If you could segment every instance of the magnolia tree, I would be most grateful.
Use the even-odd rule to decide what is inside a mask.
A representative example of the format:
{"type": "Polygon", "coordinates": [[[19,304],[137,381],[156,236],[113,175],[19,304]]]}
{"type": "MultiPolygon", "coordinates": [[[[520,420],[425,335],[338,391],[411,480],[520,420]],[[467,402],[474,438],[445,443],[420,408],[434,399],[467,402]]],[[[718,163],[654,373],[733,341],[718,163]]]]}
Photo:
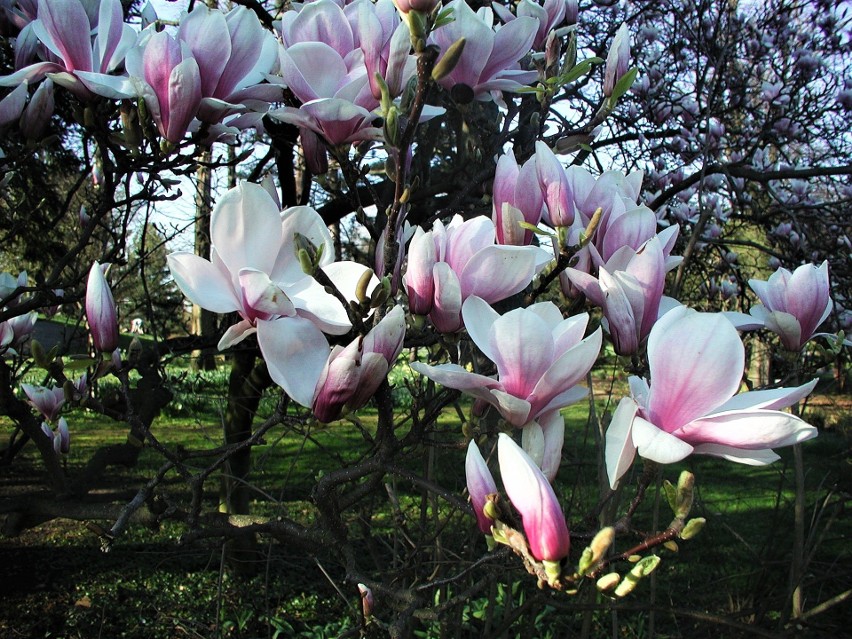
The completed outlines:
{"type": "MultiPolygon", "coordinates": [[[[5,74],[0,79],[2,210],[10,223],[32,213],[42,232],[9,236],[0,289],[0,407],[10,434],[3,460],[37,448],[56,504],[18,500],[8,506],[7,533],[72,511],[111,464],[133,465],[147,447],[162,456],[162,466],[129,503],[97,512],[76,507],[73,516],[104,520],[103,544],[119,543],[131,520],[183,521],[186,541],[211,537],[246,541],[262,533],[316,556],[333,556],[341,567],[341,586],[363,600],[363,619],[405,637],[415,617],[428,618],[479,592],[475,585],[430,611],[438,592],[499,561],[526,572],[543,588],[575,594],[595,589],[622,598],[660,563],[657,547],[697,535],[705,521],[691,515],[695,477],[686,471],[665,486],[672,521],[644,534],[632,522],[650,486],[671,473],[666,466],[698,454],[759,466],[779,459],[773,449],[793,445],[799,477],[804,464],[799,444],[818,435],[795,408],[816,386],[814,363],[843,362],[848,310],[848,239],[841,212],[848,199],[850,105],[848,15],[821,3],[803,7],[779,0],[767,8],[726,2],[632,3],[629,11],[560,0],[476,7],[466,3],[316,0],[287,9],[239,0],[228,10],[196,2],[182,8],[104,0],[2,0],[5,74]],[[196,219],[197,233],[209,229],[209,251],[176,250],[167,257],[171,276],[189,302],[220,318],[205,335],[159,339],[121,349],[107,262],[126,262],[141,210],[167,210],[187,175],[232,170],[232,188],[215,196],[210,219],[196,219]],[[345,417],[360,427],[364,446],[354,460],[315,479],[307,518],[255,518],[248,514],[249,450],[276,432],[294,432],[345,417]],[[172,399],[164,357],[214,345],[231,360],[224,444],[199,451],[174,446],[156,418],[172,399]],[[565,511],[560,486],[566,424],[562,408],[586,401],[599,452],[600,496],[589,512],[565,511]],[[82,410],[125,423],[128,442],[100,450],[83,466],[64,465],[82,410]],[[90,357],[69,359],[61,344],[47,349],[31,336],[39,318],[76,306],[88,325],[90,357]],[[368,522],[376,511],[399,507],[390,480],[416,485],[437,511],[414,532],[401,511],[396,524],[408,545],[383,544],[387,531],[368,522]],[[486,537],[479,545],[451,549],[459,559],[433,574],[441,530],[460,513],[486,537]],[[411,470],[426,449],[430,457],[466,453],[464,495],[451,478],[411,470]],[[785,376],[743,379],[759,340],[783,354],[785,376]],[[589,392],[610,349],[630,378],[607,398],[589,392]],[[235,482],[225,515],[206,510],[204,497],[223,468],[235,482]],[[450,431],[437,418],[452,406],[464,406],[462,429],[450,431]],[[254,419],[263,393],[278,397],[277,408],[264,419],[254,419]],[[55,257],[25,256],[56,236],[55,257]],[[377,413],[376,427],[363,426],[357,413],[366,406],[377,413]],[[163,488],[173,477],[186,483],[185,497],[163,488]],[[615,408],[601,416],[599,399],[615,408]],[[120,392],[102,391],[113,378],[120,392]]],[[[792,562],[791,615],[803,615],[801,538],[792,562]]]]}

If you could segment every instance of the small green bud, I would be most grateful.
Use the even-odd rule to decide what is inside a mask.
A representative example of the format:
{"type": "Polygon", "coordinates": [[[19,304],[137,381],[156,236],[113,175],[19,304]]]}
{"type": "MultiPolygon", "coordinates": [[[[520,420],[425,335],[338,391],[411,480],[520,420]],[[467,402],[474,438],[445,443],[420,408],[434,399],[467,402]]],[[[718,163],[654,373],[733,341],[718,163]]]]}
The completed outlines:
{"type": "Polygon", "coordinates": [[[391,145],[394,146],[398,145],[400,138],[400,126],[399,110],[395,105],[391,105],[386,114],[383,128],[383,132],[386,142],[391,145]]]}
{"type": "Polygon", "coordinates": [[[672,552],[677,553],[679,550],[678,544],[672,540],[669,540],[663,544],[663,547],[672,552]]]}
{"type": "Polygon", "coordinates": [[[312,261],[308,252],[305,248],[300,248],[297,253],[297,256],[301,267],[304,273],[311,276],[314,272],[314,266],[312,261]]]}
{"type": "Polygon", "coordinates": [[[660,563],[660,558],[654,555],[641,558],[626,576],[625,574],[624,580],[619,584],[614,593],[618,597],[624,597],[635,589],[641,579],[651,574],[660,563]]]}
{"type": "Polygon", "coordinates": [[[701,532],[706,522],[706,519],[700,517],[689,520],[679,536],[682,540],[687,540],[691,539],[701,532]]]}
{"type": "Polygon", "coordinates": [[[370,297],[368,294],[368,288],[374,273],[372,269],[368,269],[363,272],[356,285],[356,299],[360,302],[365,304],[370,301],[370,297]]]}
{"type": "Polygon", "coordinates": [[[51,363],[42,345],[34,337],[30,342],[30,351],[37,365],[43,368],[47,368],[51,363]]]}
{"type": "Polygon", "coordinates": [[[433,68],[431,76],[433,80],[437,82],[450,74],[456,67],[464,50],[466,42],[466,38],[460,38],[449,47],[444,55],[433,68]]]}
{"type": "Polygon", "coordinates": [[[677,513],[677,491],[674,485],[668,480],[664,480],[663,485],[663,489],[668,503],[673,513],[677,513]]]}
{"type": "Polygon", "coordinates": [[[677,495],[675,516],[680,519],[685,519],[691,510],[694,496],[694,486],[695,478],[693,474],[688,471],[683,471],[679,478],[677,489],[677,495]]]}
{"type": "Polygon", "coordinates": [[[599,578],[596,583],[597,589],[602,592],[606,592],[616,587],[619,583],[621,579],[620,574],[613,572],[599,578]]]}

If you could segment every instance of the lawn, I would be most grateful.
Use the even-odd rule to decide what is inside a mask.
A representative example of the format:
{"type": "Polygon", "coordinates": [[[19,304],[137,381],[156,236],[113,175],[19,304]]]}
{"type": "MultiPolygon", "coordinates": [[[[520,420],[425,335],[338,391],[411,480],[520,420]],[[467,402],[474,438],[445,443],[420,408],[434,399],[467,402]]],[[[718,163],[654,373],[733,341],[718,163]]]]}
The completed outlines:
{"type": "MultiPolygon", "coordinates": [[[[805,607],[812,615],[797,625],[783,626],[791,552],[794,490],[791,456],[784,450],[780,462],[758,469],[704,457],[664,469],[664,477],[674,482],[684,467],[697,476],[695,515],[708,519],[700,536],[661,552],[661,567],[629,597],[615,603],[587,588],[575,596],[539,590],[514,557],[501,552],[490,557],[472,519],[402,478],[387,478],[385,490],[348,521],[354,538],[368,526],[375,540],[423,567],[431,580],[447,583],[433,590],[431,605],[410,621],[416,637],[722,637],[779,636],[840,637],[852,626],[852,610],[842,599],[852,588],[849,539],[852,529],[846,510],[850,494],[848,413],[821,405],[824,428],[818,439],[804,444],[808,523],[805,607]],[[432,547],[415,551],[406,547],[405,527],[417,534],[434,533],[432,547]],[[457,580],[446,579],[476,562],[480,564],[457,580]]],[[[283,541],[260,537],[250,565],[235,566],[226,561],[226,547],[215,539],[183,543],[186,527],[169,521],[154,529],[133,525],[103,553],[96,528],[70,519],[55,519],[0,541],[3,578],[0,582],[0,637],[54,638],[291,637],[387,636],[385,622],[393,616],[377,596],[376,621],[359,628],[358,597],[333,551],[310,556],[283,541]]],[[[253,512],[264,517],[284,516],[307,523],[316,515],[310,492],[318,476],[350,464],[369,447],[360,429],[348,421],[330,425],[273,430],[252,453],[253,512]]],[[[199,449],[221,444],[221,375],[175,370],[179,396],[153,430],[171,448],[199,449]]],[[[595,522],[587,517],[598,498],[596,453],[585,406],[570,407],[559,489],[575,537],[570,560],[575,563],[595,522]]],[[[418,450],[398,463],[429,477],[449,492],[464,494],[462,426],[456,409],[444,412],[434,436],[437,448],[418,450]]],[[[125,440],[120,426],[74,413],[72,450],[66,461],[72,471],[82,466],[96,448],[125,440]]],[[[162,458],[146,449],[136,468],[110,468],[100,490],[132,493],[158,470],[162,458]]],[[[10,467],[0,467],[1,492],[6,497],[37,487],[42,473],[32,452],[27,452],[10,467]]],[[[672,515],[652,489],[633,522],[644,531],[663,529],[672,515]]],[[[164,489],[174,501],[185,499],[184,483],[170,476],[164,489]]],[[[401,562],[386,567],[388,574],[409,577],[417,571],[401,562]]],[[[366,432],[374,431],[376,415],[366,411],[360,425],[366,432]]],[[[205,494],[208,510],[217,508],[218,495],[212,490],[205,494]]],[[[273,410],[274,398],[261,402],[261,418],[273,410]]],[[[629,481],[620,506],[625,507],[634,493],[629,481]]],[[[616,542],[621,551],[635,542],[625,538],[616,542]]],[[[365,556],[374,550],[364,541],[365,556]]]]}

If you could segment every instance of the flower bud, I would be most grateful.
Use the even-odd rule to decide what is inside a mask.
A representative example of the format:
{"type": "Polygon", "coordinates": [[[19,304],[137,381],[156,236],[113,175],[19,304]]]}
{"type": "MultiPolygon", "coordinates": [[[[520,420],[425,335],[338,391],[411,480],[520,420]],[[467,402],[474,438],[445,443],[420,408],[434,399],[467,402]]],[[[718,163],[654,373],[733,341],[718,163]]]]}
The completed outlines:
{"type": "Polygon", "coordinates": [[[363,614],[365,619],[369,619],[372,615],[374,604],[374,597],[370,588],[359,582],[358,587],[361,597],[363,614]]]}
{"type": "Polygon", "coordinates": [[[116,308],[114,299],[99,262],[94,262],[89,274],[87,285],[85,303],[86,314],[94,346],[97,351],[110,353],[118,347],[118,328],[116,308]]]}
{"type": "Polygon", "coordinates": [[[450,46],[443,57],[437,62],[432,71],[432,79],[437,82],[449,75],[456,67],[463,53],[466,42],[466,38],[460,38],[450,46]]]}
{"type": "Polygon", "coordinates": [[[506,433],[500,433],[498,441],[498,458],[504,486],[511,502],[521,515],[525,534],[532,554],[539,561],[557,562],[568,555],[570,547],[570,536],[564,516],[552,487],[542,472],[523,450],[506,433]]]}
{"type": "Polygon", "coordinates": [[[484,459],[481,454],[475,441],[471,440],[468,446],[465,464],[466,483],[480,531],[490,536],[495,510],[492,505],[489,509],[490,515],[486,513],[486,508],[490,503],[487,498],[491,494],[497,493],[496,485],[484,459]]]}

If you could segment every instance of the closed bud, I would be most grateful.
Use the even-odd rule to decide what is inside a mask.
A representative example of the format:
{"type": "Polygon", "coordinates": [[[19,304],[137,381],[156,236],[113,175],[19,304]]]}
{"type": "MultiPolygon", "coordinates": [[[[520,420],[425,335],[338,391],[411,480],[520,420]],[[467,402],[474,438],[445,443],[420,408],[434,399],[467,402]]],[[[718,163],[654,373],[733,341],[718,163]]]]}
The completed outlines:
{"type": "Polygon", "coordinates": [[[358,587],[361,597],[363,614],[365,619],[369,619],[372,615],[374,604],[374,597],[370,588],[359,582],[358,587]]]}
{"type": "Polygon", "coordinates": [[[87,284],[85,302],[86,315],[95,349],[101,352],[112,352],[117,348],[119,339],[116,308],[112,293],[99,263],[95,261],[90,270],[87,284]]]}
{"type": "Polygon", "coordinates": [[[618,585],[621,579],[620,575],[614,572],[603,576],[597,580],[596,585],[597,589],[602,592],[610,591],[618,585]]]}
{"type": "Polygon", "coordinates": [[[449,47],[443,57],[437,62],[432,71],[432,79],[437,82],[449,75],[456,67],[465,48],[466,38],[460,38],[449,47]]]}
{"type": "Polygon", "coordinates": [[[395,105],[391,105],[386,114],[383,127],[383,134],[386,142],[391,145],[394,146],[398,145],[400,140],[400,115],[399,110],[395,105]]]}
{"type": "Polygon", "coordinates": [[[371,282],[371,278],[373,277],[374,273],[372,269],[368,269],[363,272],[356,285],[356,299],[361,303],[365,304],[370,301],[370,297],[368,294],[368,288],[371,282]]]}
{"type": "Polygon", "coordinates": [[[701,517],[689,520],[680,535],[680,539],[687,540],[691,539],[700,533],[706,523],[706,519],[701,517]]]}
{"type": "Polygon", "coordinates": [[[618,597],[624,597],[635,589],[641,579],[651,574],[660,563],[660,558],[652,554],[651,556],[645,557],[638,561],[615,590],[614,594],[618,597]]]}
{"type": "Polygon", "coordinates": [[[50,362],[41,344],[35,339],[31,339],[30,346],[30,351],[36,364],[42,368],[46,368],[49,366],[50,362]]]}

